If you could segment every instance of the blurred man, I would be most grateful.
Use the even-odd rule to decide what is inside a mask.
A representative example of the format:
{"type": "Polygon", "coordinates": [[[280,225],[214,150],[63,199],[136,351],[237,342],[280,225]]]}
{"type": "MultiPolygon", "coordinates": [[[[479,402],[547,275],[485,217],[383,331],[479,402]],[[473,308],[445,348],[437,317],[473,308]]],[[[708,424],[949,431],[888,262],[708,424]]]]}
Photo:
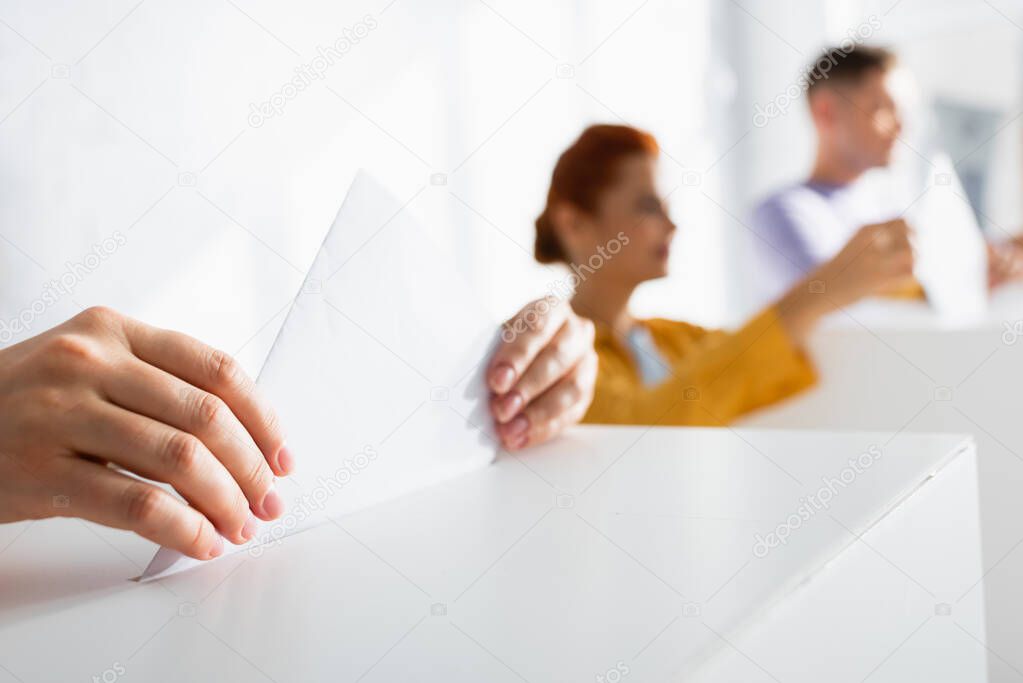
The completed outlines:
{"type": "MultiPolygon", "coordinates": [[[[850,48],[832,48],[806,72],[807,98],[817,137],[817,153],[809,178],[763,199],[754,212],[753,225],[758,237],[754,250],[759,273],[757,287],[768,297],[785,289],[821,263],[833,257],[861,226],[898,218],[909,208],[894,199],[896,192],[879,190],[877,185],[863,182],[863,175],[870,169],[888,166],[902,127],[899,110],[888,82],[896,60],[893,53],[885,49],[860,45],[850,48]]],[[[1019,275],[1023,258],[1015,240],[1001,245],[989,244],[989,284],[993,286],[1019,275]]],[[[912,281],[894,293],[920,297],[921,289],[912,281]]]]}

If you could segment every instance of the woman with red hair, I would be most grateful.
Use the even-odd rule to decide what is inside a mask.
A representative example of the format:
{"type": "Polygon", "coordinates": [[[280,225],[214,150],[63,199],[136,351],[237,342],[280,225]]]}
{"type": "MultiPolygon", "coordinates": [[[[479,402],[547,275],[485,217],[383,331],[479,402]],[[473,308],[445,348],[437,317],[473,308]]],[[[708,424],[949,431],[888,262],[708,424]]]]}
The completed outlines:
{"type": "Polygon", "coordinates": [[[599,369],[593,401],[583,421],[596,423],[690,425],[725,424],[744,413],[778,401],[814,383],[816,375],[803,350],[808,333],[824,314],[905,281],[913,269],[907,224],[900,220],[864,227],[832,261],[826,263],[739,330],[732,332],[708,330],[683,322],[661,319],[638,319],[629,314],[629,300],[639,283],[666,276],[669,253],[675,228],[654,185],[658,146],[652,135],[627,126],[599,125],[590,127],[561,155],[554,169],[546,207],[536,222],[535,256],[541,263],[563,263],[571,267],[576,285],[571,304],[579,315],[594,321],[599,369]]]}

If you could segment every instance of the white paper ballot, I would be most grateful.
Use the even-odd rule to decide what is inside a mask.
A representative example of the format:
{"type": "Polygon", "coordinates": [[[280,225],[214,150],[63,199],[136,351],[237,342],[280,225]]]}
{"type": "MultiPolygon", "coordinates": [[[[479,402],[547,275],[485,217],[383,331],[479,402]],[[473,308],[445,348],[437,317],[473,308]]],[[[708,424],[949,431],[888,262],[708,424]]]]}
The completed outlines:
{"type": "Polygon", "coordinates": [[[987,247],[981,230],[951,160],[947,155],[941,154],[932,159],[931,169],[935,182],[909,211],[908,220],[914,231],[913,243],[916,254],[915,274],[926,292],[928,300],[944,322],[957,325],[981,320],[987,308],[988,295],[987,278],[987,247]]]}
{"type": "MultiPolygon", "coordinates": [[[[259,375],[258,384],[278,412],[296,460],[295,473],[276,484],[288,507],[282,518],[263,524],[253,541],[242,547],[225,542],[225,555],[245,549],[257,555],[262,546],[333,517],[370,506],[489,464],[498,451],[486,405],[485,363],[498,329],[461,276],[452,257],[377,183],[361,172],[351,187],[259,375]]],[[[201,563],[161,547],[141,578],[158,578],[201,563]]]]}

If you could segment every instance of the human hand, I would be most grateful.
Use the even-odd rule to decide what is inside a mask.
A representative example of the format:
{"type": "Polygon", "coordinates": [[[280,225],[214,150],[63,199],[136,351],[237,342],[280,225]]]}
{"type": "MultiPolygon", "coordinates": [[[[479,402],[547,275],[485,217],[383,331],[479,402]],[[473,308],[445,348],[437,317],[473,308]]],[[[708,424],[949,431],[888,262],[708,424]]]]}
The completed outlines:
{"type": "Polygon", "coordinates": [[[910,240],[911,229],[903,219],[865,226],[859,230],[833,259],[821,269],[820,275],[830,287],[828,294],[843,305],[855,302],[861,298],[891,290],[905,284],[913,274],[914,255],[910,240]]]}
{"type": "Polygon", "coordinates": [[[1023,279],[1023,245],[1014,239],[1003,243],[987,243],[988,261],[988,284],[990,290],[1005,284],[1023,279]]]}
{"type": "Polygon", "coordinates": [[[497,424],[497,434],[506,450],[515,450],[547,441],[582,419],[592,399],[597,367],[597,358],[593,347],[594,329],[592,322],[577,315],[568,303],[551,296],[530,303],[503,325],[501,344],[490,360],[486,377],[492,393],[490,408],[497,424]]]}
{"type": "Polygon", "coordinates": [[[281,516],[285,504],[274,488],[274,477],[287,474],[294,464],[273,410],[257,396],[254,384],[231,357],[180,333],[158,329],[104,308],[91,308],[53,329],[0,351],[0,522],[61,516],[76,517],[129,531],[198,559],[210,559],[224,552],[222,536],[239,545],[254,536],[257,518],[268,520],[281,516]],[[149,480],[168,483],[187,501],[188,505],[160,488],[114,468],[149,480]]]}
{"type": "Polygon", "coordinates": [[[909,281],[913,273],[913,252],[909,237],[912,231],[903,219],[861,227],[835,257],[823,264],[789,292],[778,304],[779,315],[790,336],[797,345],[802,345],[809,333],[820,318],[836,309],[849,305],[867,296],[893,290],[909,281]]]}

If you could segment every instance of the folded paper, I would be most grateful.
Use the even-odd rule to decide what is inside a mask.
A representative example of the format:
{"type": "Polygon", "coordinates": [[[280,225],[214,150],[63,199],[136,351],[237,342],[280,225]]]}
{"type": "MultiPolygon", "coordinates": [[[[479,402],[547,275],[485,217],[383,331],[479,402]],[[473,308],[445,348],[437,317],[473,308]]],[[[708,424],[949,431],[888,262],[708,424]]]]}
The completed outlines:
{"type": "Polygon", "coordinates": [[[925,291],[929,302],[944,323],[955,326],[973,323],[983,319],[987,309],[988,293],[988,264],[987,247],[980,227],[951,159],[945,154],[937,154],[931,160],[929,170],[933,172],[934,182],[907,211],[907,218],[914,232],[912,240],[916,256],[914,272],[925,291]]]}
{"type": "MultiPolygon", "coordinates": [[[[278,412],[296,459],[295,471],[276,485],[289,507],[280,519],[262,524],[255,538],[243,547],[226,544],[228,554],[248,548],[255,555],[262,546],[336,516],[362,509],[489,464],[498,452],[486,406],[485,361],[497,336],[497,327],[458,272],[458,264],[405,209],[375,181],[360,172],[351,187],[259,375],[258,384],[278,412]]],[[[143,580],[162,577],[201,563],[162,547],[142,575],[143,580]]]]}

